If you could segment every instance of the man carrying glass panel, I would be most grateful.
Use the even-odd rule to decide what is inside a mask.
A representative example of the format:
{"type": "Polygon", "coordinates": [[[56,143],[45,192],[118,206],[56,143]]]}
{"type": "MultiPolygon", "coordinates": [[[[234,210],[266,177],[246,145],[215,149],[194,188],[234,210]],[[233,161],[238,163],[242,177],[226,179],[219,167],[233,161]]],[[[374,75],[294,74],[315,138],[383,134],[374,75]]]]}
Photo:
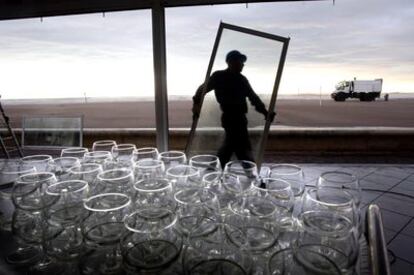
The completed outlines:
{"type": "MultiPolygon", "coordinates": [[[[219,104],[222,111],[221,122],[225,132],[225,139],[217,154],[223,167],[230,160],[233,153],[235,153],[237,159],[254,161],[251,144],[249,139],[247,126],[248,122],[246,116],[248,109],[246,99],[247,98],[259,113],[263,114],[266,120],[268,116],[268,111],[262,101],[254,91],[250,85],[246,77],[241,74],[247,57],[236,50],[229,52],[226,56],[227,69],[214,72],[209,79],[205,90],[204,84],[199,87],[193,98],[193,119],[198,118],[202,100],[207,92],[214,90],[216,99],[219,104]]],[[[273,120],[275,113],[271,112],[269,119],[273,120]]]]}

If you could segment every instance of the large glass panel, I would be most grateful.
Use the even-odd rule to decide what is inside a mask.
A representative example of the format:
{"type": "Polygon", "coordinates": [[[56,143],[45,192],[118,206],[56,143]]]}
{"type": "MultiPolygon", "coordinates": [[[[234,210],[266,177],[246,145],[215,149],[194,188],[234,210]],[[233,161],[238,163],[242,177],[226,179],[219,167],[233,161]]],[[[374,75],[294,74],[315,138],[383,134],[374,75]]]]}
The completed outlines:
{"type": "Polygon", "coordinates": [[[5,110],[11,119],[13,127],[20,128],[23,116],[42,116],[51,114],[59,116],[76,115],[84,115],[84,128],[155,128],[151,14],[149,10],[88,14],[27,19],[20,20],[0,21],[0,73],[1,77],[0,90],[2,102],[5,110]]]}
{"type": "MultiPolygon", "coordinates": [[[[224,28],[221,37],[212,69],[212,73],[219,70],[227,69],[226,58],[227,53],[233,50],[237,50],[248,57],[242,72],[242,73],[249,81],[251,86],[268,110],[270,100],[273,90],[279,62],[281,55],[283,44],[282,42],[230,29],[224,28]]],[[[225,135],[221,120],[222,115],[222,111],[217,101],[214,90],[205,96],[194,137],[189,145],[189,151],[190,155],[207,153],[216,154],[224,141],[225,135]]],[[[263,138],[265,123],[265,116],[255,110],[255,108],[246,98],[248,109],[247,115],[249,137],[252,147],[253,157],[257,159],[259,151],[259,146],[263,138]]]]}

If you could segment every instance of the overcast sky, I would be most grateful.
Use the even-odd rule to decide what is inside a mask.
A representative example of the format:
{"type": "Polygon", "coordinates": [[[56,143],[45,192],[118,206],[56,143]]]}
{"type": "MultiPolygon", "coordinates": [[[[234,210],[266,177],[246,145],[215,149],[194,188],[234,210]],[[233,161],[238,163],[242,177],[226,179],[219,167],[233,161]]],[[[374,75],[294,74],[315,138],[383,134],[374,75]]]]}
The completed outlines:
{"type": "MultiPolygon", "coordinates": [[[[286,94],[331,92],[338,81],[355,77],[362,79],[383,78],[385,92],[414,92],[414,0],[336,0],[333,6],[332,1],[248,4],[211,6],[173,8],[166,10],[167,38],[168,89],[170,94],[190,95],[204,79],[215,36],[220,21],[255,29],[291,38],[280,92],[286,94]]],[[[0,92],[4,98],[68,97],[95,96],[153,96],[153,73],[150,11],[129,11],[113,13],[71,16],[36,19],[0,21],[0,92]]],[[[224,68],[223,56],[230,49],[239,49],[249,56],[244,73],[259,93],[266,93],[271,91],[280,51],[279,43],[224,31],[214,69],[224,68]]]]}

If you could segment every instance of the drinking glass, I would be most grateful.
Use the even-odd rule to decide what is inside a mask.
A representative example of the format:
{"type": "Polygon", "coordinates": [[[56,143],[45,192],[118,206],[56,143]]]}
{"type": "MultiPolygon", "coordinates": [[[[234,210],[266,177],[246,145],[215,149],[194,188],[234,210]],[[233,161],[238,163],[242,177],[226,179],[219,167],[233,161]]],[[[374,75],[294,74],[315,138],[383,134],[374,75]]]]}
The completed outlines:
{"type": "Polygon", "coordinates": [[[112,148],[112,147],[116,145],[116,141],[112,140],[99,140],[94,142],[92,147],[92,151],[102,151],[111,152],[112,148]]]}
{"type": "MultiPolygon", "coordinates": [[[[186,246],[183,253],[183,264],[184,274],[229,274],[233,275],[244,274],[251,274],[253,262],[250,254],[247,250],[240,249],[231,242],[225,233],[227,227],[231,227],[231,225],[209,221],[213,224],[210,227],[219,229],[217,230],[211,231],[203,235],[190,235],[186,246]]],[[[238,230],[236,227],[232,230],[238,230]]]]}
{"type": "Polygon", "coordinates": [[[211,221],[216,221],[218,216],[219,204],[216,195],[210,191],[197,188],[191,188],[178,191],[174,196],[174,198],[177,203],[177,212],[178,219],[177,226],[182,233],[187,236],[191,234],[196,235],[201,235],[217,228],[212,226],[211,221]]]}
{"type": "Polygon", "coordinates": [[[131,274],[141,273],[158,274],[162,272],[169,274],[166,270],[178,257],[181,251],[183,241],[180,233],[176,230],[174,226],[177,220],[175,213],[172,210],[163,208],[142,208],[125,217],[125,226],[129,232],[121,239],[121,245],[124,262],[124,268],[131,274]]]}
{"type": "Polygon", "coordinates": [[[106,151],[91,151],[93,152],[89,152],[85,153],[83,160],[84,163],[95,163],[99,164],[104,165],[105,161],[112,160],[112,156],[110,152],[106,151]]]}
{"type": "Polygon", "coordinates": [[[270,167],[270,177],[287,181],[291,186],[295,197],[300,197],[303,193],[305,185],[305,181],[304,174],[303,170],[299,166],[290,164],[275,164],[270,167]]]}
{"type": "Polygon", "coordinates": [[[187,160],[186,156],[183,152],[179,151],[167,151],[159,154],[159,160],[163,161],[166,169],[179,165],[183,165],[186,164],[187,160]]]}
{"type": "MultiPolygon", "coordinates": [[[[47,218],[47,211],[51,206],[57,202],[58,198],[47,195],[45,191],[49,185],[56,183],[56,178],[53,173],[47,172],[39,172],[24,175],[18,178],[15,182],[12,193],[12,199],[16,209],[13,218],[12,227],[13,233],[19,240],[23,240],[24,245],[31,245],[35,244],[40,246],[40,254],[41,260],[31,267],[30,274],[50,274],[46,272],[59,272],[63,269],[47,255],[47,251],[46,242],[56,237],[62,231],[62,227],[47,218]],[[31,232],[27,231],[34,230],[31,232]]],[[[18,248],[15,253],[8,256],[8,261],[13,263],[17,259],[21,259],[20,254],[27,254],[27,250],[24,246],[18,248]]]]}
{"type": "Polygon", "coordinates": [[[257,183],[258,179],[258,171],[257,166],[254,162],[243,160],[238,160],[234,161],[230,161],[225,165],[224,172],[231,173],[236,175],[239,177],[240,185],[238,186],[239,190],[239,194],[240,193],[248,192],[251,189],[252,185],[257,183]]]}
{"type": "Polygon", "coordinates": [[[112,147],[112,155],[115,160],[122,162],[127,162],[132,160],[134,155],[134,151],[136,150],[136,146],[133,144],[117,144],[112,147]]]}
{"type": "Polygon", "coordinates": [[[324,255],[337,265],[341,271],[342,274],[353,274],[359,251],[357,236],[358,236],[357,231],[352,222],[348,217],[342,215],[342,213],[325,210],[310,210],[300,214],[299,218],[300,234],[296,244],[299,246],[306,246],[306,250],[303,255],[307,255],[310,253],[318,253],[324,255]]]}
{"type": "Polygon", "coordinates": [[[83,200],[87,198],[89,190],[87,181],[78,180],[69,180],[55,183],[47,187],[46,192],[47,195],[58,198],[57,202],[52,205],[47,211],[48,220],[63,227],[62,232],[57,236],[46,243],[49,255],[53,256],[61,261],[69,261],[77,259],[81,254],[83,250],[83,237],[81,233],[80,223],[86,216],[87,212],[83,205],[83,200]]]}
{"type": "Polygon", "coordinates": [[[19,177],[15,182],[12,191],[12,200],[15,207],[21,209],[29,211],[35,211],[39,209],[44,209],[45,205],[48,206],[52,205],[56,199],[52,197],[44,195],[47,187],[52,184],[56,183],[57,180],[54,174],[49,172],[36,172],[34,173],[26,174],[19,177]]]}
{"type": "Polygon", "coordinates": [[[220,209],[220,214],[223,216],[228,214],[228,204],[233,201],[234,201],[238,194],[240,194],[240,181],[238,176],[234,174],[223,172],[212,172],[204,176],[202,180],[204,188],[206,188],[212,192],[218,197],[220,209]]]}
{"type": "Polygon", "coordinates": [[[253,185],[252,190],[252,195],[263,197],[271,200],[275,204],[276,208],[276,214],[275,218],[279,228],[279,232],[278,243],[281,248],[285,248],[291,246],[291,240],[297,238],[297,227],[296,222],[292,215],[293,213],[294,201],[294,197],[293,192],[289,183],[283,180],[276,179],[272,178],[265,178],[260,181],[265,185],[263,186],[257,186],[253,185]]]}
{"type": "Polygon", "coordinates": [[[89,152],[88,148],[80,147],[76,147],[72,148],[66,148],[62,149],[60,157],[75,157],[79,159],[83,159],[85,153],[89,152]]]}
{"type": "Polygon", "coordinates": [[[276,246],[279,233],[277,226],[277,207],[271,200],[265,197],[246,195],[238,196],[236,201],[232,202],[229,207],[231,212],[230,214],[226,216],[226,223],[233,226],[226,228],[228,236],[233,243],[241,249],[246,249],[251,253],[255,264],[253,273],[262,274],[264,271],[264,267],[269,256],[272,251],[276,246]]]}
{"type": "Polygon", "coordinates": [[[166,173],[166,177],[171,180],[174,190],[179,190],[183,188],[201,188],[202,186],[202,182],[200,177],[200,173],[198,169],[188,165],[178,165],[168,169],[166,173]]]}
{"type": "Polygon", "coordinates": [[[315,210],[327,211],[339,214],[347,218],[351,222],[352,226],[359,228],[359,212],[355,204],[353,196],[347,192],[341,189],[328,188],[322,189],[309,188],[305,192],[302,199],[302,204],[301,213],[310,211],[315,210]]]}
{"type": "Polygon", "coordinates": [[[163,162],[159,160],[148,159],[144,159],[136,162],[135,161],[134,170],[134,175],[136,179],[142,179],[159,178],[164,176],[165,172],[165,167],[163,162]]]}
{"type": "Polygon", "coordinates": [[[61,157],[53,159],[49,162],[50,172],[54,173],[59,180],[64,180],[68,179],[69,175],[69,172],[70,168],[80,166],[80,161],[78,158],[74,157],[61,157]]]}
{"type": "Polygon", "coordinates": [[[328,172],[322,173],[318,179],[316,187],[317,189],[326,188],[330,188],[343,189],[352,195],[357,206],[360,207],[361,197],[361,190],[358,179],[350,173],[338,171],[332,171],[328,172]]]}
{"type": "Polygon", "coordinates": [[[88,183],[90,194],[95,194],[100,191],[99,190],[97,184],[97,175],[103,172],[102,166],[100,164],[94,163],[83,163],[79,166],[70,168],[69,171],[69,178],[75,180],[82,180],[88,182],[88,183]]]}
{"type": "Polygon", "coordinates": [[[141,208],[164,208],[172,210],[175,210],[176,204],[174,199],[172,186],[171,182],[167,179],[163,178],[150,178],[146,179],[142,179],[136,182],[133,186],[136,192],[135,200],[135,206],[140,209],[141,208]]]}
{"type": "Polygon", "coordinates": [[[147,159],[154,160],[158,160],[159,158],[159,154],[157,148],[151,147],[146,147],[142,148],[139,148],[134,151],[134,161],[147,160],[147,159]]]}
{"type": "Polygon", "coordinates": [[[221,171],[221,167],[220,162],[218,157],[213,155],[197,155],[192,157],[191,157],[189,161],[189,165],[195,167],[200,170],[200,175],[203,176],[206,174],[213,172],[221,171]]]}
{"type": "Polygon", "coordinates": [[[278,275],[282,274],[289,275],[341,275],[341,272],[339,268],[334,262],[324,255],[312,249],[310,249],[306,246],[300,246],[295,249],[291,248],[282,249],[275,252],[270,258],[268,264],[268,275],[278,275]]]}
{"type": "Polygon", "coordinates": [[[97,177],[97,188],[103,193],[121,193],[129,195],[133,189],[132,188],[134,182],[134,178],[132,170],[125,168],[119,168],[117,169],[109,170],[101,172],[97,177]]]}
{"type": "Polygon", "coordinates": [[[122,257],[119,250],[119,244],[126,231],[123,221],[126,215],[131,212],[130,206],[132,201],[129,196],[121,193],[104,193],[90,197],[84,201],[84,206],[89,212],[87,218],[83,221],[81,226],[84,239],[88,247],[96,251],[86,256],[81,258],[80,268],[83,274],[122,274],[122,257]]]}
{"type": "Polygon", "coordinates": [[[247,249],[252,252],[256,253],[257,252],[261,253],[275,245],[279,233],[276,226],[276,221],[277,209],[275,204],[270,200],[265,197],[262,197],[247,195],[238,196],[237,200],[230,204],[230,208],[231,214],[227,218],[226,222],[240,229],[245,237],[240,239],[240,232],[236,230],[228,233],[232,241],[239,247],[247,249]]]}
{"type": "Polygon", "coordinates": [[[33,156],[28,156],[21,158],[21,162],[24,164],[35,167],[36,171],[39,172],[46,172],[50,170],[50,168],[49,164],[52,159],[52,156],[48,155],[31,155],[33,156]]]}
{"type": "Polygon", "coordinates": [[[33,166],[17,162],[6,161],[0,170],[0,229],[2,230],[11,231],[11,224],[14,207],[11,198],[12,187],[15,180],[19,177],[25,174],[37,172],[33,166]]]}

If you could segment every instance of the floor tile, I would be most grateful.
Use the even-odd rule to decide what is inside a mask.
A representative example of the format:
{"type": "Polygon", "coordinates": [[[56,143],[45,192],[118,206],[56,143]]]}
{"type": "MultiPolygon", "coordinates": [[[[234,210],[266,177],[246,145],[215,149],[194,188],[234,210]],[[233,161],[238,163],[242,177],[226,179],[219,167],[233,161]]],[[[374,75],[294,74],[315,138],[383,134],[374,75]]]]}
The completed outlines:
{"type": "Polygon", "coordinates": [[[401,234],[399,234],[388,246],[388,248],[392,250],[396,256],[404,260],[414,263],[414,238],[401,234]]]}
{"type": "Polygon", "coordinates": [[[381,209],[390,210],[394,212],[400,213],[407,216],[413,217],[414,215],[414,200],[405,197],[392,194],[385,194],[380,197],[374,201],[381,209]]]}
{"type": "Polygon", "coordinates": [[[402,234],[407,235],[413,237],[414,237],[414,219],[412,219],[410,223],[405,227],[401,233],[402,234]]]}
{"type": "Polygon", "coordinates": [[[359,182],[362,190],[367,189],[379,190],[384,191],[391,189],[395,184],[396,183],[380,182],[376,182],[368,181],[364,179],[363,179],[359,182]]]}
{"type": "Polygon", "coordinates": [[[402,167],[393,167],[387,166],[385,167],[379,167],[375,172],[375,174],[379,175],[383,175],[389,177],[393,177],[401,180],[406,178],[411,175],[411,172],[406,170],[402,167]]]}
{"type": "Polygon", "coordinates": [[[394,275],[413,275],[414,273],[414,265],[412,264],[397,258],[395,262],[390,266],[391,270],[391,273],[394,275]]]}
{"type": "Polygon", "coordinates": [[[381,214],[384,228],[399,232],[403,227],[407,225],[407,224],[411,219],[411,218],[404,215],[401,215],[397,213],[385,210],[386,209],[381,209],[381,214]]]}
{"type": "Polygon", "coordinates": [[[375,172],[363,178],[363,181],[367,181],[380,184],[394,185],[402,181],[402,179],[391,177],[384,175],[378,174],[375,172]]]}
{"type": "Polygon", "coordinates": [[[383,192],[364,191],[361,191],[361,202],[364,204],[368,204],[370,203],[383,194],[383,192]]]}
{"type": "Polygon", "coordinates": [[[389,243],[397,234],[397,232],[396,231],[385,228],[384,227],[384,231],[386,242],[389,243]]]}

